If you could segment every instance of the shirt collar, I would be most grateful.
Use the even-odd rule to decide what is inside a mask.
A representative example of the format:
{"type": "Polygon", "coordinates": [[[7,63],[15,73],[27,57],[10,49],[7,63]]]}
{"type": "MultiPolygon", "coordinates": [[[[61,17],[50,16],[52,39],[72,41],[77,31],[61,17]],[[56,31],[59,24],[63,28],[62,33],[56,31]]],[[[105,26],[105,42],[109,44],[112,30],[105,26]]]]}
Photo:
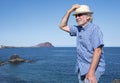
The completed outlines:
{"type": "Polygon", "coordinates": [[[86,29],[90,27],[92,23],[90,21],[86,26],[81,28],[81,30],[88,30],[86,29]]]}

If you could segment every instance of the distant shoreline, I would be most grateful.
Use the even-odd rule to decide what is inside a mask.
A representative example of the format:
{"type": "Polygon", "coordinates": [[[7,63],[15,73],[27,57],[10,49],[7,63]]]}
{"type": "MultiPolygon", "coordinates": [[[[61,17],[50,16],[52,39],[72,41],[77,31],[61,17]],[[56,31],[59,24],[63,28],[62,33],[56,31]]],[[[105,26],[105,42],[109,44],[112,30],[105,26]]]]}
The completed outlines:
{"type": "MultiPolygon", "coordinates": [[[[53,43],[47,42],[42,42],[44,43],[40,43],[36,45],[32,46],[27,46],[30,47],[55,47],[51,44],[53,43]]],[[[24,48],[25,46],[18,47],[16,46],[12,46],[0,45],[0,48],[24,48]]]]}

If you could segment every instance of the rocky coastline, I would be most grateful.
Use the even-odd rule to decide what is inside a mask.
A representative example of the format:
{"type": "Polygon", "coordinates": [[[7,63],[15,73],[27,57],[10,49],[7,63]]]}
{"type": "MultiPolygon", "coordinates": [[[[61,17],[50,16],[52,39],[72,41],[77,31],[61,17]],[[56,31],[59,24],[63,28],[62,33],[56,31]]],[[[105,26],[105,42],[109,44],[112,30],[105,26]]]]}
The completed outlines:
{"type": "Polygon", "coordinates": [[[120,83],[120,79],[115,79],[111,82],[114,83],[120,83]]]}

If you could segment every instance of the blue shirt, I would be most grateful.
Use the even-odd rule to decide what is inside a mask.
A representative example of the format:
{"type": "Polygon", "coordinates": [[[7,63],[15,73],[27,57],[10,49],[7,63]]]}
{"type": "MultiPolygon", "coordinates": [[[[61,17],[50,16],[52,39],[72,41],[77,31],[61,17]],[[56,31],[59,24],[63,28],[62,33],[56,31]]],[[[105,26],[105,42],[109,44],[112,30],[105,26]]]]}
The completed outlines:
{"type": "MultiPolygon", "coordinates": [[[[103,35],[99,27],[98,26],[91,23],[88,24],[88,25],[83,28],[79,27],[81,26],[76,26],[72,25],[74,26],[69,26],[70,28],[70,35],[72,36],[76,36],[77,48],[77,57],[76,72],[79,68],[80,70],[81,75],[83,75],[87,73],[89,69],[92,59],[93,54],[95,49],[102,45],[103,46],[104,46],[103,39],[103,35]]],[[[104,72],[105,68],[105,63],[104,59],[103,50],[102,51],[99,63],[98,62],[97,70],[103,72],[104,72]]]]}

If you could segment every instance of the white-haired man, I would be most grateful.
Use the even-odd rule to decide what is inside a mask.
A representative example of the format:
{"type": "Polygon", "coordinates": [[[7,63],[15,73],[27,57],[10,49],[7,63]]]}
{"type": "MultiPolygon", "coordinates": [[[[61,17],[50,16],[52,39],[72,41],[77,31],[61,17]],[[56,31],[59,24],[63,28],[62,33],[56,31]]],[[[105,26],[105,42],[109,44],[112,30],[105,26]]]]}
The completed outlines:
{"type": "Polygon", "coordinates": [[[60,29],[65,30],[63,31],[69,32],[71,36],[76,36],[77,46],[77,60],[76,69],[78,73],[78,75],[79,83],[98,83],[98,81],[101,76],[105,70],[105,62],[103,52],[103,45],[104,47],[103,39],[103,35],[99,27],[96,25],[92,23],[92,17],[93,11],[92,13],[88,5],[84,5],[74,4],[66,13],[62,19],[59,25],[60,29]],[[68,25],[69,16],[73,11],[74,11],[73,17],[74,15],[76,19],[76,21],[78,25],[68,25]]]}

